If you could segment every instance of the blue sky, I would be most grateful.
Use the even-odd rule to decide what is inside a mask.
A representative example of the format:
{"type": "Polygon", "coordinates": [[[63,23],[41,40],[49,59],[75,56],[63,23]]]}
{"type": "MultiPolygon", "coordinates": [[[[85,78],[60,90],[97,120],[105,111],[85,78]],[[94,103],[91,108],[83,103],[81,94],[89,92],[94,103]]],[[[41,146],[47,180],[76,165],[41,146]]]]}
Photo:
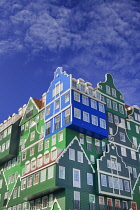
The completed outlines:
{"type": "Polygon", "coordinates": [[[53,73],[58,66],[62,66],[65,71],[72,73],[74,78],[83,78],[93,84],[93,87],[96,87],[97,83],[104,80],[105,73],[111,73],[114,77],[117,88],[123,93],[126,104],[131,105],[136,104],[140,107],[140,1],[138,0],[62,0],[41,0],[37,1],[33,0],[0,0],[0,83],[0,122],[8,118],[8,116],[14,113],[27,102],[30,96],[39,99],[45,91],[46,92],[53,77],[53,73]]]}

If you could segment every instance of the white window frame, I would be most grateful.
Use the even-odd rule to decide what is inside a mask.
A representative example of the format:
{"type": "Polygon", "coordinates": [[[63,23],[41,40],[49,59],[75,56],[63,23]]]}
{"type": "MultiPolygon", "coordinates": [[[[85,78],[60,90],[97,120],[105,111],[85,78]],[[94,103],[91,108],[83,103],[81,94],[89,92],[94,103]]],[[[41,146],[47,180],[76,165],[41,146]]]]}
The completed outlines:
{"type": "Polygon", "coordinates": [[[73,168],[73,187],[81,188],[81,183],[80,170],[78,169],[73,168]]]}

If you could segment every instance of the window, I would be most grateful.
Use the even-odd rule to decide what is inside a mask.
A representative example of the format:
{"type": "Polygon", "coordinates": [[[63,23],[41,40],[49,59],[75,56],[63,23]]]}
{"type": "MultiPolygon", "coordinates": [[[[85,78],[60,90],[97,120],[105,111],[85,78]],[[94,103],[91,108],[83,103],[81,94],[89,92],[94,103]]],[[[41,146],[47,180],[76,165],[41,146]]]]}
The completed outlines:
{"type": "Polygon", "coordinates": [[[75,161],[75,150],[70,148],[69,149],[69,159],[75,161]]]}
{"type": "Polygon", "coordinates": [[[95,205],[95,195],[91,194],[89,194],[89,207],[90,205],[89,210],[93,210],[95,205]]]}
{"type": "Polygon", "coordinates": [[[98,117],[93,115],[92,116],[92,124],[98,126],[98,117]]]}
{"type": "Polygon", "coordinates": [[[113,110],[118,111],[117,104],[114,100],[113,103],[113,110]]]}
{"type": "Polygon", "coordinates": [[[77,151],[77,161],[81,163],[83,163],[83,152],[79,151],[77,151]]]}
{"type": "Polygon", "coordinates": [[[34,147],[33,145],[30,149],[30,156],[33,156],[34,154],[34,147]]]}
{"type": "Polygon", "coordinates": [[[111,167],[113,170],[117,170],[117,159],[112,157],[111,158],[111,167]]]}
{"type": "Polygon", "coordinates": [[[26,158],[26,152],[25,150],[22,154],[22,160],[25,160],[26,158]]]}
{"type": "Polygon", "coordinates": [[[106,101],[107,99],[107,107],[111,109],[112,108],[111,101],[111,100],[107,98],[106,101]]]}
{"type": "Polygon", "coordinates": [[[136,131],[136,133],[140,134],[139,133],[139,126],[137,125],[135,125],[136,131]]]}
{"type": "Polygon", "coordinates": [[[99,111],[105,113],[105,109],[104,104],[100,103],[99,104],[99,111]]]}
{"type": "Polygon", "coordinates": [[[6,143],[6,150],[9,149],[10,145],[10,141],[9,139],[6,143]]]}
{"type": "Polygon", "coordinates": [[[36,159],[32,159],[34,160],[31,160],[31,170],[34,170],[36,167],[36,159]]]}
{"type": "Polygon", "coordinates": [[[100,126],[101,128],[106,129],[106,120],[105,120],[101,118],[100,119],[100,126]]]}
{"type": "Polygon", "coordinates": [[[0,190],[2,187],[2,181],[4,180],[0,179],[0,190]]]}
{"type": "Polygon", "coordinates": [[[100,140],[96,139],[95,140],[95,149],[97,154],[100,154],[100,140]]]}
{"type": "Polygon", "coordinates": [[[47,208],[48,206],[48,196],[46,196],[42,198],[42,208],[47,208]]]}
{"type": "Polygon", "coordinates": [[[113,123],[113,117],[111,113],[108,113],[108,121],[111,123],[113,123]]]}
{"type": "Polygon", "coordinates": [[[25,178],[21,180],[21,190],[25,189],[26,187],[26,178],[25,178]]]}
{"type": "Polygon", "coordinates": [[[121,171],[121,163],[117,163],[118,172],[119,171],[121,171]]]}
{"type": "Polygon", "coordinates": [[[30,162],[26,163],[25,164],[26,168],[26,172],[27,174],[30,170],[30,162]]]}
{"type": "Polygon", "coordinates": [[[55,130],[58,130],[60,127],[60,115],[59,115],[55,117],[55,130]]]}
{"type": "Polygon", "coordinates": [[[66,104],[69,100],[69,93],[68,91],[65,95],[65,102],[66,104]]]}
{"type": "Polygon", "coordinates": [[[106,86],[106,93],[110,95],[111,93],[110,88],[107,84],[106,86]]]}
{"type": "Polygon", "coordinates": [[[74,191],[74,210],[80,210],[80,192],[76,191],[74,191]]]}
{"type": "Polygon", "coordinates": [[[30,177],[27,177],[27,187],[31,187],[32,185],[32,176],[28,176],[30,177]]]}
{"type": "Polygon", "coordinates": [[[124,181],[124,185],[125,191],[130,192],[129,181],[125,180],[124,181]]]}
{"type": "Polygon", "coordinates": [[[115,115],[114,116],[114,122],[117,126],[119,123],[119,117],[115,115]]]}
{"type": "Polygon", "coordinates": [[[71,123],[70,122],[70,109],[67,109],[65,112],[65,124],[71,123]]]}
{"type": "Polygon", "coordinates": [[[53,147],[56,143],[56,134],[52,136],[52,145],[53,147]]]}
{"type": "Polygon", "coordinates": [[[40,141],[38,144],[38,152],[42,151],[43,149],[43,141],[40,141]]]}
{"type": "Polygon", "coordinates": [[[122,179],[119,179],[119,189],[122,190],[123,190],[123,183],[122,179]]]}
{"type": "Polygon", "coordinates": [[[131,158],[135,160],[136,160],[136,152],[132,150],[131,151],[131,158]]]}
{"type": "Polygon", "coordinates": [[[47,122],[46,125],[46,135],[49,135],[50,133],[50,122],[47,122]]]}
{"type": "Polygon", "coordinates": [[[50,194],[49,197],[49,207],[51,207],[53,203],[53,194],[50,194]]]}
{"type": "Polygon", "coordinates": [[[113,128],[109,127],[109,134],[112,135],[113,135],[113,128]]]}
{"type": "Polygon", "coordinates": [[[100,196],[99,197],[99,205],[104,205],[105,204],[104,201],[104,197],[100,196]]]}
{"type": "Polygon", "coordinates": [[[131,202],[131,204],[132,210],[137,210],[137,203],[135,202],[131,202]]]}
{"type": "Polygon", "coordinates": [[[89,106],[89,98],[83,95],[82,96],[82,103],[87,106],[89,106]]]}
{"type": "Polygon", "coordinates": [[[94,155],[90,155],[90,160],[92,164],[95,164],[95,160],[94,155]]]}
{"type": "Polygon", "coordinates": [[[78,92],[74,91],[74,100],[78,102],[80,102],[80,94],[78,92]]]}
{"type": "Polygon", "coordinates": [[[55,83],[55,87],[52,92],[52,96],[54,97],[59,94],[60,94],[60,93],[63,89],[63,83],[60,83],[60,80],[56,85],[55,83]]]}
{"type": "Polygon", "coordinates": [[[112,96],[116,98],[116,91],[113,87],[112,90],[112,96]]]}
{"type": "Polygon", "coordinates": [[[109,188],[113,188],[113,178],[110,176],[108,176],[108,178],[109,188]]]}
{"type": "Polygon", "coordinates": [[[25,125],[25,130],[28,130],[29,126],[29,122],[26,122],[25,125]]]}
{"type": "Polygon", "coordinates": [[[93,89],[88,87],[88,94],[92,96],[93,94],[93,89]]]}
{"type": "Polygon", "coordinates": [[[61,179],[65,179],[65,167],[61,166],[59,166],[59,178],[61,179]]]}
{"type": "Polygon", "coordinates": [[[83,144],[84,144],[84,134],[81,134],[80,132],[80,143],[83,144]]]}
{"type": "Polygon", "coordinates": [[[92,151],[92,141],[91,137],[87,136],[86,137],[87,149],[88,151],[92,151]]]}
{"type": "Polygon", "coordinates": [[[137,173],[136,168],[133,168],[133,174],[134,178],[137,178],[137,173]]]}
{"type": "Polygon", "coordinates": [[[85,85],[79,84],[79,89],[83,92],[85,92],[85,85]]]}
{"type": "Polygon", "coordinates": [[[46,107],[46,116],[50,115],[50,105],[46,107]]]}
{"type": "Polygon", "coordinates": [[[107,198],[107,202],[108,210],[112,210],[113,205],[112,200],[111,198],[107,198]]]}
{"type": "Polygon", "coordinates": [[[93,174],[89,173],[87,173],[87,185],[89,185],[93,186],[93,174]]]}
{"type": "Polygon", "coordinates": [[[41,167],[43,163],[43,159],[42,156],[38,155],[41,156],[37,158],[37,167],[41,167]]]}
{"type": "Polygon", "coordinates": [[[73,169],[73,187],[77,187],[80,188],[81,187],[80,174],[80,170],[76,169],[73,169]]]}
{"type": "Polygon", "coordinates": [[[77,88],[77,81],[72,80],[72,87],[77,88]]]}
{"type": "Polygon", "coordinates": [[[55,148],[51,153],[51,159],[54,160],[57,158],[57,150],[55,148]]]}
{"type": "Polygon", "coordinates": [[[31,106],[27,108],[26,111],[26,119],[27,119],[32,116],[33,112],[33,106],[31,106]]]}
{"type": "Polygon", "coordinates": [[[60,141],[58,142],[63,141],[63,131],[60,131],[58,134],[58,139],[59,137],[58,141],[60,141]]]}
{"type": "Polygon", "coordinates": [[[118,178],[113,178],[114,188],[115,189],[119,189],[118,180],[118,178]]]}
{"type": "Polygon", "coordinates": [[[35,138],[35,131],[32,131],[30,135],[30,141],[34,140],[35,138]]]}
{"type": "Polygon", "coordinates": [[[34,201],[30,201],[30,210],[34,210],[35,205],[34,207],[34,201]]]}
{"type": "Polygon", "coordinates": [[[88,122],[90,122],[89,115],[89,113],[83,111],[83,121],[88,122]]]}
{"type": "Polygon", "coordinates": [[[35,208],[36,210],[40,210],[41,204],[41,199],[36,199],[35,202],[35,208]]]}
{"type": "Polygon", "coordinates": [[[74,108],[74,117],[78,119],[81,119],[81,110],[76,108],[74,108]]]}
{"type": "Polygon", "coordinates": [[[119,133],[120,135],[120,141],[125,142],[125,134],[123,133],[119,133]]]}
{"type": "Polygon", "coordinates": [[[127,129],[130,130],[131,130],[130,124],[131,123],[127,121],[127,129]]]}
{"type": "Polygon", "coordinates": [[[120,105],[119,103],[119,110],[121,114],[125,114],[124,113],[123,105],[120,105]]]}
{"type": "Polygon", "coordinates": [[[55,109],[61,108],[60,107],[60,99],[57,99],[55,102],[55,109]]]}
{"type": "Polygon", "coordinates": [[[101,185],[105,187],[107,187],[107,182],[106,175],[101,174],[101,185]]]}
{"type": "Polygon", "coordinates": [[[123,210],[127,210],[128,209],[128,205],[127,201],[123,201],[123,210]]]}
{"type": "Polygon", "coordinates": [[[48,151],[45,155],[44,153],[44,162],[45,164],[49,163],[50,159],[50,155],[48,151]]]}
{"type": "Polygon", "coordinates": [[[40,175],[40,182],[42,182],[46,180],[46,169],[42,169],[44,170],[41,170],[40,175]]]}
{"type": "Polygon", "coordinates": [[[34,185],[39,183],[39,173],[35,173],[37,174],[34,174],[34,185]]]}
{"type": "Polygon", "coordinates": [[[136,148],[137,148],[137,138],[136,137],[132,137],[133,139],[133,143],[136,148]]]}
{"type": "Polygon", "coordinates": [[[53,177],[54,173],[54,166],[50,166],[49,168],[48,166],[48,179],[54,178],[53,177]]]}
{"type": "Polygon", "coordinates": [[[125,157],[127,156],[126,152],[126,148],[122,147],[121,148],[121,155],[125,157]]]}
{"type": "Polygon", "coordinates": [[[115,199],[115,206],[116,210],[120,210],[121,206],[120,205],[120,200],[115,199]]]}
{"type": "Polygon", "coordinates": [[[49,147],[49,139],[46,139],[45,145],[45,149],[48,149],[49,147]]]}
{"type": "Polygon", "coordinates": [[[91,101],[91,108],[98,110],[97,109],[97,101],[93,100],[92,98],[91,101]]]}

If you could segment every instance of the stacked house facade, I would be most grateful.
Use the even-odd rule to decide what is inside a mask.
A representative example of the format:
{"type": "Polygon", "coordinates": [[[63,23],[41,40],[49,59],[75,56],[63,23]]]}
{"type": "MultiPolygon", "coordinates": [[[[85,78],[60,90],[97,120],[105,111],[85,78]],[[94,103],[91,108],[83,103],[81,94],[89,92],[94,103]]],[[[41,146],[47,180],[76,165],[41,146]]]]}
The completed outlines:
{"type": "Polygon", "coordinates": [[[95,89],[90,82],[85,82],[82,78],[76,79],[69,75],[59,67],[55,71],[53,80],[47,92],[43,94],[42,99],[38,100],[31,97],[27,104],[18,110],[18,114],[14,114],[0,124],[0,209],[5,210],[82,210],[124,210],[131,209],[136,210],[140,209],[140,151],[139,147],[140,143],[140,109],[137,105],[130,106],[126,105],[120,91],[115,87],[113,78],[110,74],[106,74],[105,82],[100,82],[95,89]]]}

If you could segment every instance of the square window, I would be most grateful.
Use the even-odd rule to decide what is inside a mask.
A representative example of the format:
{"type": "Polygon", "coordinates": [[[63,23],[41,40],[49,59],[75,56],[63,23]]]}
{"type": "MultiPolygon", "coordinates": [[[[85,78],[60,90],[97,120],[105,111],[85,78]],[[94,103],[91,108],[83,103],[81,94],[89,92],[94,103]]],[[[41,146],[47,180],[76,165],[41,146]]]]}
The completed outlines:
{"type": "Polygon", "coordinates": [[[99,205],[104,205],[105,204],[104,199],[104,197],[103,196],[99,196],[99,205]]]}
{"type": "Polygon", "coordinates": [[[111,207],[111,209],[113,205],[112,200],[111,198],[107,198],[107,205],[109,210],[110,208],[108,207],[111,207]]]}
{"type": "Polygon", "coordinates": [[[50,121],[46,123],[46,136],[50,134],[50,121]]]}
{"type": "Polygon", "coordinates": [[[49,139],[46,139],[45,144],[45,149],[48,149],[49,147],[49,139]]]}

